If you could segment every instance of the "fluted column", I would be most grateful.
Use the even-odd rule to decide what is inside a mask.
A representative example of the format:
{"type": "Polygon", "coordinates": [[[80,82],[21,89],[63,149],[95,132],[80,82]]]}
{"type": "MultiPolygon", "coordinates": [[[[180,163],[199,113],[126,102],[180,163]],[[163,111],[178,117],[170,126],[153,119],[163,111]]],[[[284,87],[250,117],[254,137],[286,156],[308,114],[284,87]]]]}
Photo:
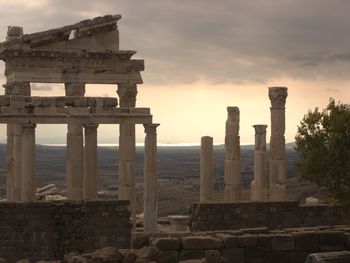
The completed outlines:
{"type": "MultiPolygon", "coordinates": [[[[80,200],[84,198],[83,187],[84,168],[83,141],[83,124],[68,124],[67,141],[67,174],[66,179],[67,195],[68,199],[75,200],[80,200]]],[[[65,83],[65,90],[66,96],[84,96],[85,92],[85,83],[65,83]]]]}
{"type": "Polygon", "coordinates": [[[144,233],[153,233],[157,232],[158,208],[158,193],[157,170],[157,135],[156,130],[159,124],[144,124],[145,131],[146,135],[145,142],[144,167],[144,196],[143,200],[144,206],[144,233]]]}
{"type": "Polygon", "coordinates": [[[224,170],[225,192],[225,202],[237,202],[241,200],[241,191],[240,186],[241,182],[240,161],[240,144],[239,127],[240,113],[238,107],[227,107],[228,117],[226,123],[225,146],[225,155],[224,170]]]}
{"type": "Polygon", "coordinates": [[[35,199],[36,184],[35,169],[35,130],[36,124],[22,124],[22,158],[21,156],[22,162],[22,201],[34,201],[35,199]]]}
{"type": "Polygon", "coordinates": [[[97,129],[99,125],[94,123],[84,124],[85,137],[84,158],[84,199],[97,199],[97,129]]]}
{"type": "Polygon", "coordinates": [[[213,144],[213,138],[209,136],[203,136],[201,139],[201,144],[200,167],[200,202],[204,202],[211,201],[213,198],[213,187],[214,167],[213,144]]]}
{"type": "MultiPolygon", "coordinates": [[[[136,167],[136,156],[135,133],[135,124],[120,124],[119,129],[119,144],[118,177],[118,200],[129,200],[129,208],[131,212],[132,221],[134,231],[136,226],[136,191],[135,187],[136,167]]],[[[137,90],[136,84],[118,84],[118,88],[117,93],[119,97],[120,105],[121,108],[126,107],[134,108],[136,104],[136,100],[137,90]]]]}
{"type": "Polygon", "coordinates": [[[83,125],[79,124],[68,124],[67,143],[67,182],[66,180],[67,188],[67,195],[68,199],[73,200],[79,200],[83,199],[83,179],[84,175],[83,152],[83,132],[82,134],[83,125]]]}
{"type": "Polygon", "coordinates": [[[266,151],[266,131],[267,125],[254,125],[255,133],[255,139],[254,162],[254,179],[251,184],[251,201],[268,201],[268,176],[267,172],[266,151]]]}
{"type": "Polygon", "coordinates": [[[12,199],[7,201],[21,201],[22,199],[22,126],[18,124],[13,124],[15,125],[11,125],[13,130],[12,143],[13,148],[12,149],[12,167],[11,182],[13,182],[13,185],[11,198],[12,199]]]}
{"type": "MultiPolygon", "coordinates": [[[[21,128],[20,124],[7,124],[7,135],[6,158],[6,191],[7,201],[11,202],[20,201],[22,192],[21,187],[22,187],[21,178],[21,128]]],[[[8,82],[2,86],[5,88],[5,95],[17,96],[18,95],[30,96],[30,83],[26,82],[8,82]]],[[[11,27],[10,31],[17,30],[21,31],[21,29],[17,27],[11,27]]],[[[12,31],[11,38],[12,38],[14,33],[12,31]]]]}
{"type": "Polygon", "coordinates": [[[286,199],[286,171],[285,148],[285,139],[284,135],[285,131],[285,106],[287,95],[287,87],[269,87],[269,96],[271,103],[271,128],[270,149],[269,172],[269,199],[272,201],[281,201],[286,199]]]}

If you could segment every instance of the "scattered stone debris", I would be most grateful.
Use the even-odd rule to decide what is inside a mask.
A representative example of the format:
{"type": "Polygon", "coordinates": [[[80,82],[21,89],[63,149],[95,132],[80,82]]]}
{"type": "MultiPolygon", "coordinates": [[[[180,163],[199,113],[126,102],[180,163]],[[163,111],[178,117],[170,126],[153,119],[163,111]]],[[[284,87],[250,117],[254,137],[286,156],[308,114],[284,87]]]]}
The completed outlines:
{"type": "Polygon", "coordinates": [[[63,196],[63,194],[58,191],[58,189],[55,184],[50,184],[36,189],[36,195],[35,195],[37,200],[55,201],[62,200],[67,200],[67,197],[63,196]]]}
{"type": "Polygon", "coordinates": [[[123,250],[120,251],[116,248],[112,247],[108,247],[97,250],[95,252],[86,254],[71,253],[64,255],[63,263],[101,263],[117,263],[152,262],[165,262],[162,252],[155,246],[146,246],[139,249],[123,250]]]}
{"type": "Polygon", "coordinates": [[[305,263],[321,263],[332,262],[343,263],[350,262],[350,251],[334,251],[334,252],[314,253],[309,255],[306,260],[305,263]]]}
{"type": "Polygon", "coordinates": [[[314,197],[308,197],[305,199],[305,203],[306,205],[310,205],[319,204],[320,203],[319,199],[314,197]]]}

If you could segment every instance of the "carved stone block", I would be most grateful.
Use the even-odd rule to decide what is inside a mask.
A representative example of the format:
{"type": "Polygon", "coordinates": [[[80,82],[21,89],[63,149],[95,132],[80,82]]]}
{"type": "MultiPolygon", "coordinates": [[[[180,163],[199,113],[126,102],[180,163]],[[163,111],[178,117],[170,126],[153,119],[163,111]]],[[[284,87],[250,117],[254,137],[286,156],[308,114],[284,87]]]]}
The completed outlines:
{"type": "Polygon", "coordinates": [[[116,98],[104,98],[103,101],[103,106],[106,107],[117,107],[118,103],[118,99],[116,98]]]}

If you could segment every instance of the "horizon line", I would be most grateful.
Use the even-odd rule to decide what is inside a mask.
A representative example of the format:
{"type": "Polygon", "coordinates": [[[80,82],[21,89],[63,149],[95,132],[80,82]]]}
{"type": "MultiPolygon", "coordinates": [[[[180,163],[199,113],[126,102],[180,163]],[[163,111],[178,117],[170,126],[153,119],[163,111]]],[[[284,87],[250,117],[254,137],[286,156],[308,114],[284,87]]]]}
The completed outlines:
{"type": "MultiPolygon", "coordinates": [[[[190,147],[201,146],[201,144],[199,143],[158,143],[157,146],[162,147],[190,147]]],[[[66,145],[66,143],[36,143],[36,145],[46,146],[53,147],[65,147],[66,145]]],[[[117,143],[98,143],[98,146],[101,147],[119,147],[119,144],[117,143]]],[[[254,146],[254,144],[252,143],[242,143],[239,145],[244,146],[254,146]]],[[[224,143],[215,143],[212,145],[217,146],[224,146],[224,143]]],[[[136,143],[135,146],[138,147],[144,146],[144,143],[136,143]]],[[[293,143],[295,142],[287,142],[286,145],[289,144],[293,143]]],[[[266,144],[269,145],[269,143],[266,144]]]]}

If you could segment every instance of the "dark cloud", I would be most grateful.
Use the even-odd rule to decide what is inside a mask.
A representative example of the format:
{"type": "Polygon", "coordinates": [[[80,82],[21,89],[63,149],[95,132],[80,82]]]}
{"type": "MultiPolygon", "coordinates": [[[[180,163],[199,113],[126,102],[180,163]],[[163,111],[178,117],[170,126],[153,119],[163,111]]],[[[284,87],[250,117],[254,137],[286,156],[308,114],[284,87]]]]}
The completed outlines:
{"type": "Polygon", "coordinates": [[[7,24],[25,25],[25,32],[34,32],[72,23],[99,15],[120,13],[123,17],[119,24],[121,48],[138,50],[137,58],[145,58],[146,70],[143,75],[146,83],[163,85],[175,83],[191,83],[203,78],[215,83],[226,82],[238,83],[246,81],[265,83],[270,79],[281,76],[304,78],[314,78],[318,76],[329,78],[349,78],[350,62],[350,15],[350,1],[344,0],[279,0],[253,0],[249,1],[231,0],[154,0],[150,1],[140,0],[131,1],[125,0],[115,0],[93,1],[79,0],[69,1],[40,0],[32,1],[9,1],[0,5],[4,11],[0,19],[1,35],[4,40],[7,24]]]}

